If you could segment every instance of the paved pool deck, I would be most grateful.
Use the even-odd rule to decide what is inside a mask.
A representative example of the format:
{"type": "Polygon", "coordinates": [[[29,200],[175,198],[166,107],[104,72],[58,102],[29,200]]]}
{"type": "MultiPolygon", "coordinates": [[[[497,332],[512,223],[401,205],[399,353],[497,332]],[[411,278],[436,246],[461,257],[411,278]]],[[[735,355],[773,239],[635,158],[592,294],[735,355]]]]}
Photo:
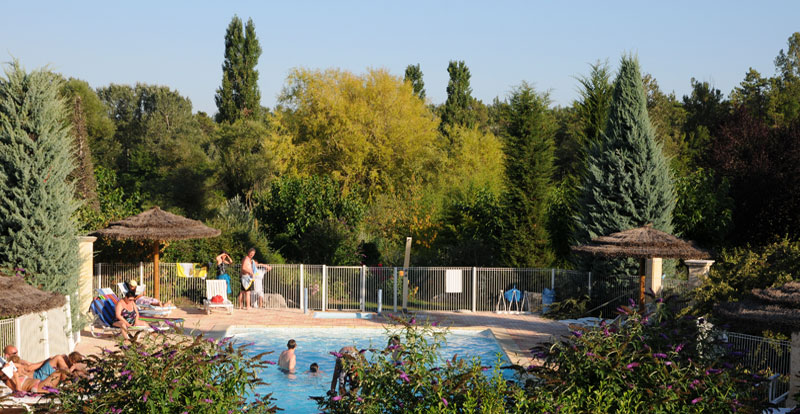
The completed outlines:
{"type": "MultiPolygon", "coordinates": [[[[520,365],[527,366],[535,362],[529,351],[531,347],[568,334],[570,329],[564,324],[535,315],[500,314],[489,312],[466,313],[431,311],[412,312],[418,321],[438,322],[440,326],[460,329],[491,330],[511,361],[520,365]]],[[[171,317],[185,318],[184,326],[188,331],[201,332],[206,336],[218,338],[225,336],[229,326],[249,327],[350,327],[383,329],[392,322],[388,317],[374,315],[369,319],[328,319],[314,318],[313,313],[305,314],[297,309],[264,309],[234,310],[232,316],[222,310],[215,310],[208,316],[202,309],[188,308],[181,308],[173,311],[171,317]]],[[[77,351],[87,354],[94,354],[115,345],[113,338],[108,336],[99,338],[92,337],[87,329],[83,331],[81,340],[76,347],[77,351]]]]}

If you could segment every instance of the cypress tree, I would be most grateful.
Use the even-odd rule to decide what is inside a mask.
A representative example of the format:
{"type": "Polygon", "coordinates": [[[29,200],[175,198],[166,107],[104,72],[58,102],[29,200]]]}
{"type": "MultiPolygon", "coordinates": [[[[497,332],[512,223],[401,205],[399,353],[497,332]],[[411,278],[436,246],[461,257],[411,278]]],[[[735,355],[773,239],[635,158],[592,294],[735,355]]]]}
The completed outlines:
{"type": "Polygon", "coordinates": [[[506,192],[504,198],[505,210],[502,257],[505,264],[514,267],[526,267],[547,266],[553,263],[554,258],[546,228],[547,199],[551,190],[553,169],[555,122],[548,110],[549,100],[547,94],[538,94],[528,83],[524,82],[513,91],[506,107],[506,121],[503,133],[506,162],[505,168],[506,192]]]}
{"type": "MultiPolygon", "coordinates": [[[[641,226],[652,222],[653,227],[669,233],[673,232],[672,215],[675,204],[674,186],[667,162],[648,116],[645,94],[637,58],[624,57],[614,84],[612,101],[604,134],[590,147],[586,161],[586,169],[580,190],[579,207],[575,238],[578,243],[584,243],[592,238],[641,226]]],[[[635,274],[636,265],[634,260],[603,260],[588,264],[597,272],[608,274],[635,274]]]]}
{"type": "Polygon", "coordinates": [[[449,80],[447,88],[447,99],[442,109],[441,118],[440,131],[447,136],[447,126],[459,125],[471,128],[476,124],[477,118],[472,108],[473,97],[471,95],[470,78],[471,76],[468,68],[463,61],[450,61],[448,66],[449,80]]]}
{"type": "Polygon", "coordinates": [[[420,99],[424,100],[426,95],[424,87],[423,74],[418,63],[415,65],[408,65],[405,71],[404,81],[411,83],[414,94],[418,96],[420,99]]]}
{"type": "MultiPolygon", "coordinates": [[[[74,185],[66,179],[74,168],[72,156],[73,141],[65,122],[67,115],[64,102],[59,98],[60,78],[49,72],[42,70],[26,73],[15,60],[5,71],[5,78],[0,78],[0,191],[3,195],[0,199],[0,266],[25,268],[26,281],[38,288],[67,295],[75,295],[78,284],[78,248],[76,236],[76,225],[72,218],[78,204],[74,198],[74,185]]],[[[77,315],[78,308],[73,306],[73,316],[77,315]]]]}
{"type": "Polygon", "coordinates": [[[216,118],[217,122],[225,122],[232,123],[239,119],[259,113],[260,108],[260,92],[257,84],[258,78],[258,72],[255,67],[262,52],[259,42],[256,36],[253,22],[250,18],[243,29],[241,18],[234,16],[227,29],[225,37],[225,59],[222,66],[223,72],[222,83],[215,96],[215,100],[218,110],[216,118]]]}

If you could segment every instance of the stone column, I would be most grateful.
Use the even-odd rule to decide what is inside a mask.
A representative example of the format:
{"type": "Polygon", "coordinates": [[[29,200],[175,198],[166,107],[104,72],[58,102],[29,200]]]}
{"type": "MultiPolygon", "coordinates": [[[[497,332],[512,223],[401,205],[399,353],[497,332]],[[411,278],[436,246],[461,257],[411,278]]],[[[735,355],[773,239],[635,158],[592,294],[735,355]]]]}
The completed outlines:
{"type": "Polygon", "coordinates": [[[78,302],[76,306],[79,306],[79,314],[88,314],[91,301],[93,297],[93,242],[96,241],[96,237],[88,236],[79,236],[79,260],[80,262],[79,273],[78,302]]]}
{"type": "Polygon", "coordinates": [[[691,287],[693,288],[701,285],[707,274],[709,273],[711,265],[716,261],[712,260],[685,260],[684,262],[688,268],[688,280],[691,287]]]}
{"type": "Polygon", "coordinates": [[[662,264],[663,260],[660,258],[651,258],[645,260],[645,292],[651,292],[657,296],[660,295],[662,287],[662,264]]]}
{"type": "Polygon", "coordinates": [[[790,367],[789,372],[790,379],[789,394],[786,401],[786,407],[798,406],[798,402],[794,395],[800,393],[800,378],[797,376],[800,375],[800,331],[796,331],[792,333],[791,342],[790,367]]]}

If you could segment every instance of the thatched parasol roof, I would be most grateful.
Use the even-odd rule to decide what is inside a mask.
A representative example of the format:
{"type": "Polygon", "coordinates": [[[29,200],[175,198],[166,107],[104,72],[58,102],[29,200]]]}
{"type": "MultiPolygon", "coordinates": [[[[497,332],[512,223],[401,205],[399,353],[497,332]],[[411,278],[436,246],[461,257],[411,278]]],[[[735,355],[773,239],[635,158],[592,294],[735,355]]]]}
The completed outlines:
{"type": "Polygon", "coordinates": [[[791,332],[800,330],[800,282],[790,282],[782,286],[763,289],[752,289],[752,296],[742,301],[718,304],[714,308],[714,314],[718,317],[735,326],[741,330],[750,331],[755,327],[760,331],[767,329],[785,332],[791,332]]]}
{"type": "Polygon", "coordinates": [[[60,308],[67,302],[63,295],[57,293],[41,291],[25,282],[22,278],[15,276],[0,276],[0,317],[8,317],[41,312],[56,308],[60,308]]]}
{"type": "Polygon", "coordinates": [[[162,210],[158,206],[137,215],[112,223],[107,228],[95,231],[91,235],[123,240],[152,240],[156,241],[169,240],[179,240],[214,237],[218,236],[221,232],[205,225],[201,222],[173,214],[162,210]]]}
{"type": "Polygon", "coordinates": [[[595,238],[590,242],[584,245],[574,246],[570,249],[575,252],[607,257],[628,257],[644,259],[651,258],[706,259],[710,257],[708,252],[695,246],[692,242],[687,242],[665,232],[655,229],[650,225],[595,238]]]}

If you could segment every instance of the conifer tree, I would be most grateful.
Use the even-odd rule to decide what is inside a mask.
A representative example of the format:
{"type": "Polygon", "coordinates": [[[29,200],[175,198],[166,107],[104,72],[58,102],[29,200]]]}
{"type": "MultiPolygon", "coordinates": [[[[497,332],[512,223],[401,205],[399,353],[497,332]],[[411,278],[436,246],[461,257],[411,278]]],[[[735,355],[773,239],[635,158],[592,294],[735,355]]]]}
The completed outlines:
{"type": "MultiPolygon", "coordinates": [[[[578,222],[576,228],[576,242],[585,243],[592,238],[641,226],[652,222],[654,228],[670,233],[673,231],[672,214],[675,204],[674,186],[668,165],[649,119],[645,92],[637,58],[624,57],[614,84],[613,96],[604,133],[589,150],[586,161],[587,166],[580,189],[578,222]]],[[[591,265],[594,270],[605,274],[635,274],[636,268],[633,260],[621,261],[596,261],[591,265]]]]}
{"type": "Polygon", "coordinates": [[[553,169],[555,122],[548,110],[549,100],[547,94],[537,94],[533,87],[524,82],[519,87],[515,88],[506,107],[506,124],[503,131],[505,159],[506,193],[504,197],[505,212],[502,255],[504,264],[514,267],[531,267],[552,265],[554,258],[546,228],[547,199],[551,190],[553,169]]]}
{"type": "MultiPolygon", "coordinates": [[[[64,102],[59,98],[60,77],[41,69],[27,74],[15,60],[5,69],[5,78],[0,78],[0,191],[3,195],[0,199],[0,268],[20,267],[26,270],[26,281],[39,288],[67,295],[75,295],[78,284],[78,251],[75,223],[72,218],[78,204],[74,198],[74,185],[66,179],[74,167],[72,157],[73,141],[65,122],[67,115],[64,102]]],[[[77,314],[77,307],[73,307],[73,316],[77,314]]]]}
{"type": "Polygon", "coordinates": [[[417,65],[408,65],[405,71],[404,81],[411,83],[414,94],[418,96],[420,99],[424,100],[426,95],[424,87],[423,74],[418,63],[417,65]]]}
{"type": "Polygon", "coordinates": [[[256,36],[254,25],[250,18],[243,29],[241,18],[234,16],[227,29],[225,37],[225,59],[222,66],[223,72],[222,83],[216,94],[215,99],[218,110],[216,118],[218,122],[232,123],[239,119],[256,114],[260,111],[260,91],[257,84],[259,74],[255,67],[262,52],[259,42],[256,36]]]}
{"type": "Polygon", "coordinates": [[[476,124],[477,118],[472,108],[474,98],[471,95],[472,90],[470,86],[470,73],[468,68],[463,61],[450,61],[448,67],[448,72],[450,77],[447,88],[447,99],[442,109],[441,118],[440,131],[447,136],[448,126],[459,125],[471,128],[476,124]]]}

